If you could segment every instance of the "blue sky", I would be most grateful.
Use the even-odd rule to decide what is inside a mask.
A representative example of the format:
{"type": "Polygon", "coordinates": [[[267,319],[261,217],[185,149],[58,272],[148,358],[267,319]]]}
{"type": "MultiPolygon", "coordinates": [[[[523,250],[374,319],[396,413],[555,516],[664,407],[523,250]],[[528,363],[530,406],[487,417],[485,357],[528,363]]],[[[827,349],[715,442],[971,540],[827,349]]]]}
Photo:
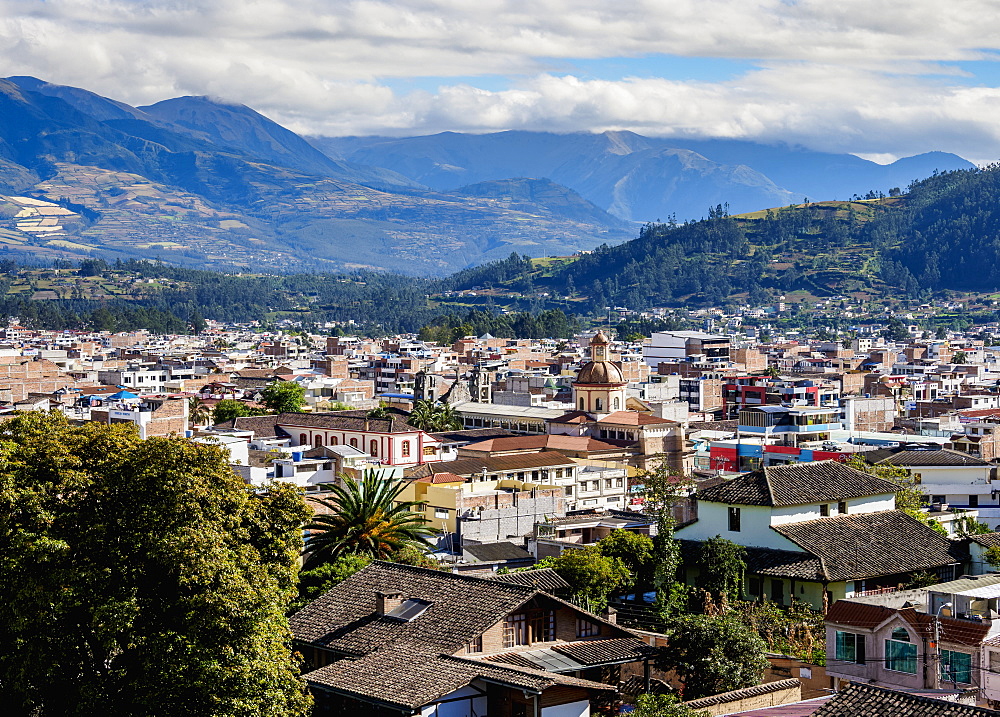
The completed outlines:
{"type": "Polygon", "coordinates": [[[945,4],[942,0],[660,0],[339,0],[0,0],[0,55],[8,74],[30,74],[53,82],[83,87],[136,105],[195,93],[244,103],[299,132],[315,134],[426,134],[445,130],[475,132],[521,129],[563,132],[626,129],[653,136],[718,137],[800,144],[817,150],[850,152],[883,160],[934,150],[951,151],[978,162],[1000,160],[1000,15],[991,1],[971,0],[945,4]]]}

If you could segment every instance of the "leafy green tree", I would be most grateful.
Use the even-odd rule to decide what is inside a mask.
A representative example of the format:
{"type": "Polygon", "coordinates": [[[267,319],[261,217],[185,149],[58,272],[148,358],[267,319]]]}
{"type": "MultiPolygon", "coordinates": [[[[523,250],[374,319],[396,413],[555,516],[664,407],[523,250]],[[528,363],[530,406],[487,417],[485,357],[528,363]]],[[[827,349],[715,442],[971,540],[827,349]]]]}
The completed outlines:
{"type": "Polygon", "coordinates": [[[630,581],[621,587],[626,589],[632,586],[641,587],[651,584],[654,565],[654,544],[652,539],[646,535],[621,529],[616,529],[596,543],[600,553],[606,557],[620,560],[632,576],[630,581]]]}
{"type": "Polygon", "coordinates": [[[245,402],[233,399],[222,399],[216,403],[212,411],[212,419],[215,424],[220,423],[240,417],[259,415],[260,411],[253,408],[245,402]]]}
{"type": "Polygon", "coordinates": [[[88,423],[72,427],[62,415],[27,412],[0,423],[0,542],[4,547],[0,570],[0,702],[10,714],[49,716],[199,714],[230,717],[307,715],[310,704],[289,646],[291,637],[284,611],[294,594],[302,522],[309,514],[299,492],[290,485],[276,485],[256,494],[229,467],[221,449],[177,438],[140,439],[132,425],[88,423]]]}
{"type": "Polygon", "coordinates": [[[687,706],[675,695],[664,695],[646,694],[639,696],[634,710],[630,713],[632,717],[711,717],[712,712],[705,710],[695,710],[687,706]]]}
{"type": "Polygon", "coordinates": [[[951,362],[955,364],[963,364],[968,363],[969,359],[967,353],[964,351],[958,350],[953,356],[951,362]]]}
{"type": "Polygon", "coordinates": [[[1000,570],[1000,546],[992,546],[984,552],[984,561],[995,569],[1000,570]]]}
{"type": "Polygon", "coordinates": [[[732,616],[681,615],[672,619],[667,626],[668,643],[657,660],[657,667],[675,672],[684,685],[683,695],[686,701],[756,685],[760,683],[769,664],[766,658],[767,645],[757,633],[732,616]]]}
{"type": "Polygon", "coordinates": [[[620,559],[603,556],[595,545],[586,548],[566,550],[551,562],[551,566],[570,586],[574,601],[592,612],[601,612],[606,608],[609,595],[630,581],[630,573],[620,559]]]}
{"type": "Polygon", "coordinates": [[[705,541],[701,545],[696,564],[699,571],[695,584],[717,598],[725,595],[730,599],[737,599],[742,593],[743,577],[746,571],[746,551],[744,547],[718,535],[705,541]]]}
{"type": "Polygon", "coordinates": [[[261,393],[263,404],[270,410],[276,413],[299,412],[305,404],[305,388],[300,383],[293,381],[277,381],[267,386],[261,393]]]}
{"type": "Polygon", "coordinates": [[[407,483],[400,479],[384,477],[381,471],[367,470],[358,481],[347,475],[341,475],[342,485],[334,485],[332,498],[318,498],[314,501],[331,511],[317,514],[305,528],[307,532],[305,568],[309,569],[344,555],[362,555],[377,559],[385,559],[395,552],[409,546],[427,549],[430,545],[429,537],[435,534],[421,512],[414,511],[423,503],[399,499],[400,494],[407,488],[407,483]]]}
{"type": "Polygon", "coordinates": [[[298,597],[290,606],[288,613],[292,614],[311,602],[330,589],[371,563],[371,558],[364,555],[349,554],[341,556],[334,560],[322,564],[309,570],[304,570],[299,573],[298,597]]]}

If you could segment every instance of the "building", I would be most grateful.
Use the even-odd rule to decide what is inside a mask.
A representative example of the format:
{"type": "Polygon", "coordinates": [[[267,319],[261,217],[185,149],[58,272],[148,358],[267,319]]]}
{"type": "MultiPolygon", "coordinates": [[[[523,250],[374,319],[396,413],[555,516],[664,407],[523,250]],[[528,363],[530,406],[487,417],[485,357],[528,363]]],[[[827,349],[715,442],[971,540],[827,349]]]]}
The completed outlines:
{"type": "Polygon", "coordinates": [[[1000,673],[993,675],[991,665],[1000,666],[1000,615],[997,611],[1000,598],[1000,574],[967,577],[923,588],[863,596],[837,601],[826,616],[828,654],[826,668],[828,676],[841,682],[854,681],[895,688],[912,689],[930,688],[979,689],[981,698],[1000,701],[1000,673]]]}
{"type": "Polygon", "coordinates": [[[728,364],[730,360],[730,339],[726,336],[716,335],[695,331],[669,331],[653,333],[650,342],[643,347],[643,358],[652,367],[656,367],[662,362],[672,362],[692,360],[702,360],[712,363],[728,364]]]}
{"type": "Polygon", "coordinates": [[[747,577],[744,593],[752,600],[766,595],[775,602],[788,605],[792,596],[820,609],[839,598],[909,582],[913,573],[929,571],[946,580],[962,574],[969,559],[968,549],[895,508],[896,485],[834,461],[819,462],[762,468],[696,492],[697,519],[675,530],[675,537],[682,542],[686,564],[693,564],[700,543],[719,535],[747,548],[747,577]]]}
{"type": "Polygon", "coordinates": [[[289,619],[296,649],[302,653],[306,664],[304,678],[315,698],[315,714],[378,717],[401,715],[468,717],[487,714],[493,717],[589,717],[592,699],[614,696],[623,663],[650,661],[653,651],[640,639],[610,621],[587,612],[535,587],[497,579],[488,579],[377,561],[339,584],[289,619]]]}

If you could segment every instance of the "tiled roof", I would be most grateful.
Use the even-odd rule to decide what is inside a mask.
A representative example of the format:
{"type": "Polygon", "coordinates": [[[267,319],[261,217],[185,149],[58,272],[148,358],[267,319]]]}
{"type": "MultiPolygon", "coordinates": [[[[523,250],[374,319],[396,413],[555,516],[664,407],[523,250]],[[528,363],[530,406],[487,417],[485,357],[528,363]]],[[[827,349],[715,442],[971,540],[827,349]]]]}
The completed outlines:
{"type": "Polygon", "coordinates": [[[697,500],[740,505],[787,506],[836,501],[852,498],[897,493],[898,485],[832,460],[768,467],[744,474],[724,483],[700,490],[696,494],[697,500]]]}
{"type": "Polygon", "coordinates": [[[850,683],[847,687],[838,692],[815,713],[812,717],[1000,717],[1000,712],[993,710],[883,688],[861,683],[850,683]]]}
{"type": "Polygon", "coordinates": [[[1000,546],[1000,532],[989,533],[969,536],[969,540],[985,548],[1000,546]]]}
{"type": "Polygon", "coordinates": [[[598,425],[604,424],[633,426],[656,425],[676,425],[677,422],[652,415],[633,411],[618,411],[602,418],[598,421],[598,425]]]}
{"type": "Polygon", "coordinates": [[[551,568],[536,569],[502,574],[496,572],[487,578],[524,586],[528,586],[538,590],[549,592],[568,590],[571,586],[551,568]]]}
{"type": "MultiPolygon", "coordinates": [[[[469,641],[534,597],[573,607],[553,596],[540,594],[534,587],[391,563],[375,562],[328,591],[289,620],[295,640],[329,649],[346,657],[303,676],[311,686],[398,708],[415,709],[478,679],[536,692],[560,685],[613,692],[614,687],[542,670],[457,657],[453,653],[464,648],[469,641]],[[410,623],[375,615],[375,591],[400,593],[409,598],[419,598],[431,604],[410,623]]],[[[609,640],[608,654],[622,655],[646,648],[641,640],[593,615],[593,620],[621,636],[609,640]]],[[[581,651],[581,664],[589,654],[581,651]]]]}
{"type": "Polygon", "coordinates": [[[825,518],[802,522],[778,525],[770,527],[821,560],[826,578],[835,581],[861,579],[931,569],[968,560],[968,553],[956,542],[950,540],[902,511],[893,510],[825,518]]]}
{"type": "Polygon", "coordinates": [[[353,575],[291,617],[290,624],[296,640],[317,644],[342,653],[357,655],[365,654],[390,642],[412,642],[436,647],[440,651],[454,652],[530,598],[536,591],[531,587],[390,563],[376,562],[353,575]],[[432,604],[417,620],[405,623],[375,615],[375,591],[400,592],[409,597],[427,600],[432,604]]]}
{"type": "Polygon", "coordinates": [[[635,661],[656,654],[659,650],[631,637],[614,639],[581,641],[574,643],[553,645],[552,649],[584,665],[592,666],[616,662],[635,661]]]}
{"type": "Polygon", "coordinates": [[[283,413],[278,415],[276,423],[282,426],[354,431],[359,431],[383,433],[412,433],[420,430],[396,418],[382,419],[370,418],[355,416],[344,416],[337,412],[328,413],[283,413]]]}
{"type": "Polygon", "coordinates": [[[253,432],[254,438],[283,437],[288,436],[285,432],[277,427],[277,415],[265,415],[259,416],[240,417],[224,422],[215,425],[214,428],[223,429],[248,430],[253,432]]]}
{"type": "Polygon", "coordinates": [[[464,483],[467,479],[450,472],[439,472],[422,476],[416,480],[422,483],[442,484],[445,483],[464,483]]]}
{"type": "Polygon", "coordinates": [[[878,461],[878,465],[907,466],[990,466],[990,463],[979,458],[954,450],[941,448],[934,450],[905,450],[897,451],[878,461]]]}
{"type": "Polygon", "coordinates": [[[481,474],[484,468],[489,473],[500,471],[519,471],[576,465],[572,460],[555,451],[537,453],[519,454],[492,457],[461,459],[453,461],[429,463],[407,470],[407,476],[420,478],[433,472],[450,472],[462,476],[481,474]]]}
{"type": "Polygon", "coordinates": [[[800,680],[796,678],[760,684],[737,690],[722,693],[698,699],[685,702],[685,705],[693,710],[708,708],[713,706],[731,702],[735,702],[784,690],[800,688],[800,680]]]}
{"type": "Polygon", "coordinates": [[[413,710],[480,679],[532,692],[540,692],[550,687],[563,685],[601,691],[614,691],[613,686],[531,668],[498,664],[428,652],[415,645],[399,645],[393,650],[379,650],[357,660],[342,660],[306,674],[304,678],[310,685],[388,705],[413,710]]]}

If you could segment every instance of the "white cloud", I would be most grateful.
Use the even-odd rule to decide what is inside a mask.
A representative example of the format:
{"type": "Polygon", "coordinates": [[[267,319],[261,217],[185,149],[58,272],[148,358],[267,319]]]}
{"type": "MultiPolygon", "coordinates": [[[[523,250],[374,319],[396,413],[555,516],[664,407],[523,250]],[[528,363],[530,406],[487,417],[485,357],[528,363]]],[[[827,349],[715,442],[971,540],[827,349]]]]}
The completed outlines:
{"type": "Polygon", "coordinates": [[[532,0],[361,0],[332,3],[327,0],[160,0],[144,2],[102,0],[0,1],[0,55],[9,74],[32,74],[50,81],[79,86],[138,105],[183,94],[207,94],[247,104],[298,131],[330,134],[491,130],[513,128],[567,131],[625,128],[648,134],[715,135],[798,142],[818,149],[899,155],[940,148],[983,160],[1000,154],[1000,134],[993,127],[1000,99],[998,89],[955,82],[962,71],[946,63],[990,58],[1000,47],[1000,15],[987,0],[966,0],[943,8],[939,0],[875,2],[868,0],[670,0],[532,0]],[[754,60],[756,68],[738,77],[712,83],[658,77],[594,79],[577,72],[551,74],[567,62],[656,55],[754,60]],[[405,78],[440,78],[440,87],[404,93],[397,89],[405,78]],[[506,89],[491,92],[477,86],[476,76],[495,88],[498,77],[506,77],[506,89]]]}

